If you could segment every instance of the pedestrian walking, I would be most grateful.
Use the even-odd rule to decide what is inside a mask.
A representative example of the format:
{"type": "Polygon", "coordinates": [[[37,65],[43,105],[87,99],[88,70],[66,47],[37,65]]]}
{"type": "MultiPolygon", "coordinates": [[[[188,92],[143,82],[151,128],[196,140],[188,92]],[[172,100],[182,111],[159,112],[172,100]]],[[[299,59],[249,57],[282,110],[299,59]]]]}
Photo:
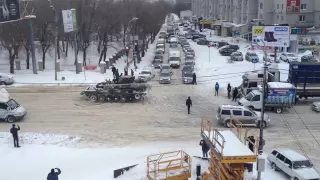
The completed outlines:
{"type": "Polygon", "coordinates": [[[131,71],[131,76],[134,76],[134,72],[132,68],[131,71]]]}
{"type": "Polygon", "coordinates": [[[215,87],[215,96],[218,96],[219,89],[219,85],[218,82],[216,82],[215,87]]]}
{"type": "Polygon", "coordinates": [[[189,115],[190,113],[190,109],[192,105],[192,101],[190,97],[190,95],[186,101],[186,104],[188,112],[189,115]]]}
{"type": "Polygon", "coordinates": [[[17,129],[15,124],[13,124],[11,130],[10,128],[10,133],[11,133],[13,138],[14,146],[15,147],[19,148],[20,147],[19,142],[18,131],[20,131],[20,127],[21,126],[17,125],[18,128],[17,129]]]}
{"type": "Polygon", "coordinates": [[[61,170],[58,168],[57,168],[53,169],[51,169],[51,170],[47,177],[47,180],[58,180],[59,178],[57,177],[61,174],[61,170]],[[57,171],[56,173],[55,170],[56,169],[57,171]]]}
{"type": "Polygon", "coordinates": [[[237,101],[238,91],[238,90],[235,86],[233,93],[233,97],[232,101],[237,101]]]}
{"type": "Polygon", "coordinates": [[[116,70],[117,70],[114,65],[113,67],[112,65],[112,71],[114,79],[115,78],[116,70]]]}
{"type": "Polygon", "coordinates": [[[228,84],[227,88],[228,96],[229,100],[230,99],[231,93],[231,86],[229,82],[228,84]]]}
{"type": "Polygon", "coordinates": [[[202,148],[203,158],[208,158],[208,152],[210,149],[206,142],[203,140],[201,140],[199,144],[202,148]]]}
{"type": "Polygon", "coordinates": [[[128,69],[126,67],[124,70],[124,76],[128,76],[128,69]]]}
{"type": "Polygon", "coordinates": [[[196,77],[196,73],[194,71],[193,76],[193,82],[192,83],[193,85],[197,85],[196,77]]]}

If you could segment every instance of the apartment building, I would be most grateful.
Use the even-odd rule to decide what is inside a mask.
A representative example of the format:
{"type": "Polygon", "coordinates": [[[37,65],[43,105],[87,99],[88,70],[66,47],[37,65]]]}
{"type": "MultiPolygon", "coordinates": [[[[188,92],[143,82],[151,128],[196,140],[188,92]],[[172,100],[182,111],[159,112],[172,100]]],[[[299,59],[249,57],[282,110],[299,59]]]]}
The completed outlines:
{"type": "Polygon", "coordinates": [[[252,20],[257,20],[265,24],[288,24],[294,27],[303,27],[320,26],[320,0],[192,0],[191,5],[193,14],[199,17],[222,20],[234,23],[235,24],[248,24],[252,22],[252,20]]]}

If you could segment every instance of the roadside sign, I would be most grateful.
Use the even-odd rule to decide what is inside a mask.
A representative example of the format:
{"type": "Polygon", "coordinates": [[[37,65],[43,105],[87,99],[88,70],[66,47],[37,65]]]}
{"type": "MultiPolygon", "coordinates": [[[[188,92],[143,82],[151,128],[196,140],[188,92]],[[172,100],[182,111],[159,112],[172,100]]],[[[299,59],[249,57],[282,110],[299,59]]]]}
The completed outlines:
{"type": "Polygon", "coordinates": [[[200,22],[199,20],[200,24],[214,24],[215,22],[215,20],[200,20],[200,22]]]}
{"type": "Polygon", "coordinates": [[[212,47],[210,46],[212,45],[208,45],[208,48],[212,47]]]}

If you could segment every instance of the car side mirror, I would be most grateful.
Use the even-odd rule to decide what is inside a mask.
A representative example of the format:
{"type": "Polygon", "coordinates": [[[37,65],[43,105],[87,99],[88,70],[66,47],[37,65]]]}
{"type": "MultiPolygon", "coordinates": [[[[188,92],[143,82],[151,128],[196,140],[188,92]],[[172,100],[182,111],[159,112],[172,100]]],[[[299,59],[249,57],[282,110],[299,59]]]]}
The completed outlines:
{"type": "Polygon", "coordinates": [[[11,111],[11,108],[9,107],[6,108],[8,109],[6,110],[11,111]]]}

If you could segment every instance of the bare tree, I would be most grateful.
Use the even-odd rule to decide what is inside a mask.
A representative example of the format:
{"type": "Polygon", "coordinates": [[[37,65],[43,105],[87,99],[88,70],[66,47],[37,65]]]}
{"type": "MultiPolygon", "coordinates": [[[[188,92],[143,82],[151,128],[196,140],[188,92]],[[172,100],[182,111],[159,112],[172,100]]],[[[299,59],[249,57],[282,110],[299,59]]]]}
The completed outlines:
{"type": "Polygon", "coordinates": [[[10,23],[2,24],[0,27],[0,35],[1,33],[0,39],[1,45],[8,51],[8,55],[10,67],[10,73],[13,74],[14,74],[14,60],[16,59],[19,49],[21,41],[18,29],[19,25],[18,27],[19,22],[14,22],[16,23],[10,23]]]}
{"type": "Polygon", "coordinates": [[[20,38],[19,38],[21,45],[24,49],[26,54],[26,69],[30,69],[30,61],[31,45],[30,40],[28,36],[28,30],[27,25],[28,27],[27,21],[20,21],[22,22],[18,24],[18,30],[20,38]]]}

